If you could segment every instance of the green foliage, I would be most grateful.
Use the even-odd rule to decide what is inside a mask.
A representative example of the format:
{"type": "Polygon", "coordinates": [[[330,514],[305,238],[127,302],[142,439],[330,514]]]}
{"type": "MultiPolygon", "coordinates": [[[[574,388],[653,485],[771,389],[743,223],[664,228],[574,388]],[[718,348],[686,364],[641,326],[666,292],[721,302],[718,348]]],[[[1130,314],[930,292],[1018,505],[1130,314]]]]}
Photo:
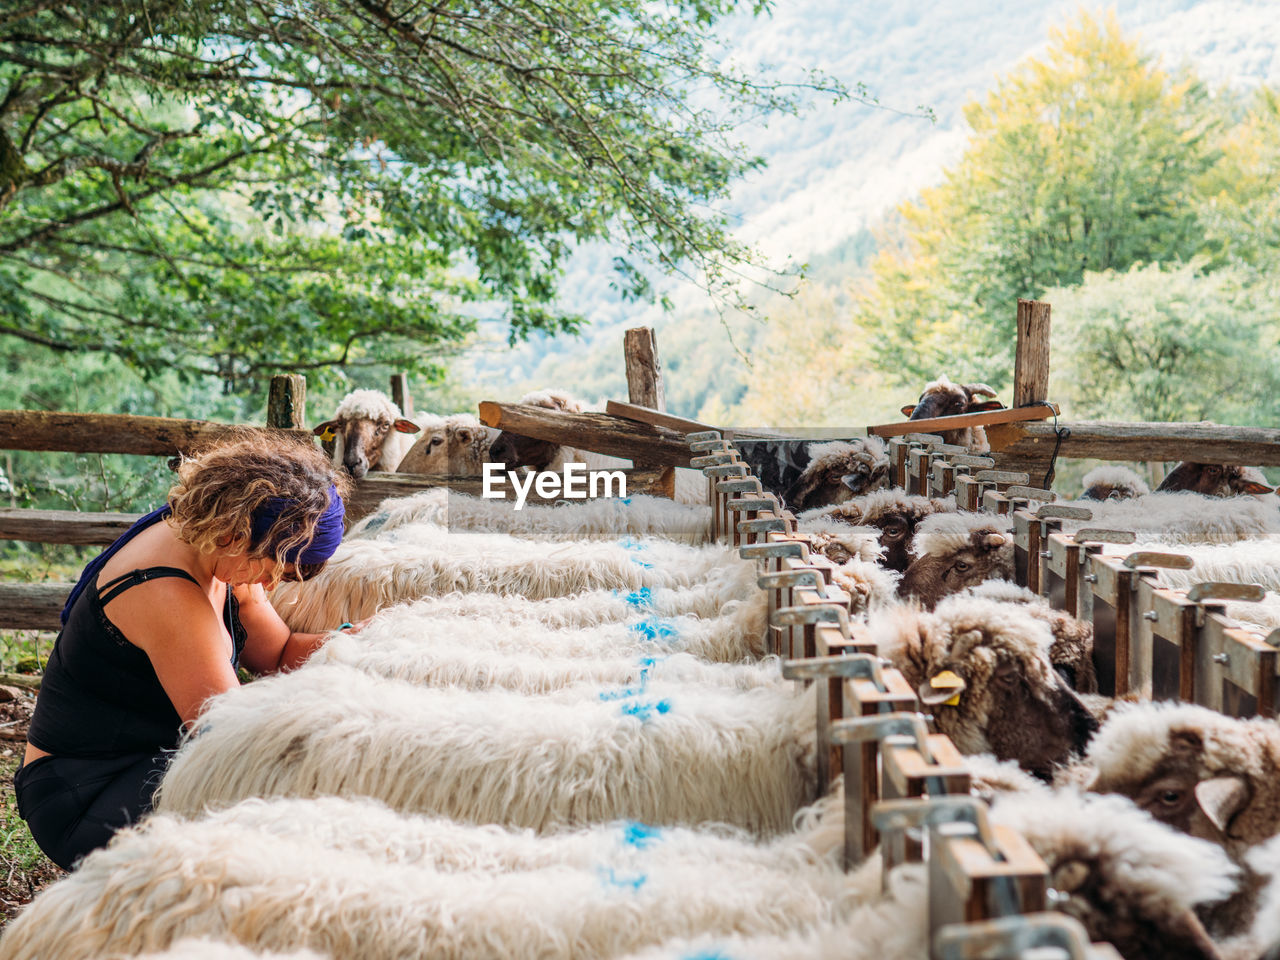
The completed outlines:
{"type": "Polygon", "coordinates": [[[1274,284],[1240,267],[1206,273],[1195,263],[1161,269],[1159,264],[1086,275],[1080,286],[1053,289],[1045,295],[1053,303],[1054,353],[1070,358],[1059,371],[1061,390],[1072,397],[1073,414],[1108,419],[1154,421],[1213,421],[1239,424],[1274,423],[1280,410],[1280,309],[1274,284]]]}
{"type": "Polygon", "coordinates": [[[1099,21],[1083,13],[1074,24],[1054,32],[1044,58],[1026,62],[965,112],[973,132],[967,151],[941,184],[901,208],[902,223],[873,263],[872,277],[857,304],[858,317],[877,335],[876,365],[895,381],[917,383],[945,371],[954,378],[977,377],[998,387],[1011,380],[1016,298],[1040,298],[1048,288],[1078,284],[1087,271],[1123,270],[1135,263],[1187,260],[1203,247],[1192,187],[1217,161],[1215,107],[1195,78],[1171,75],[1155,66],[1120,31],[1113,15],[1099,21]]]}
{"type": "Polygon", "coordinates": [[[755,256],[730,236],[726,217],[714,209],[735,178],[759,165],[731,140],[738,121],[773,110],[793,110],[806,90],[843,91],[819,78],[788,85],[737,73],[716,63],[710,27],[741,6],[763,13],[768,3],[733,0],[527,0],[422,6],[405,0],[320,0],[303,4],[263,4],[248,0],[157,0],[141,6],[64,0],[0,15],[0,333],[67,355],[98,351],[146,374],[219,378],[231,390],[257,387],[268,374],[394,365],[432,379],[482,316],[502,316],[514,341],[536,331],[574,331],[583,322],[555,305],[564,262],[577,243],[607,236],[620,242],[616,285],[626,296],[651,296],[648,268],[689,275],[726,298],[755,256]]]}

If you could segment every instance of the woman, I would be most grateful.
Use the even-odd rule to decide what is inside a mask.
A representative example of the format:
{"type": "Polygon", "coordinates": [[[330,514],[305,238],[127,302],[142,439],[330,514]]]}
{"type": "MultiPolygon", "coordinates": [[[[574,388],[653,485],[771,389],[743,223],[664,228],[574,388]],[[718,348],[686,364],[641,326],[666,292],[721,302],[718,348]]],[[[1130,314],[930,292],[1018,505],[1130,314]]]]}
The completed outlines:
{"type": "Polygon", "coordinates": [[[170,753],[185,729],[193,729],[205,700],[238,685],[237,667],[264,674],[298,667],[323,641],[325,634],[293,634],[267,601],[264,588],[287,578],[306,579],[319,571],[342,539],[344,479],[336,476],[326,457],[317,448],[261,432],[225,440],[181,463],[166,506],[146,516],[87,566],[62,612],[63,627],[48,663],[15,783],[19,811],[48,858],[66,868],[147,812],[170,753]]]}

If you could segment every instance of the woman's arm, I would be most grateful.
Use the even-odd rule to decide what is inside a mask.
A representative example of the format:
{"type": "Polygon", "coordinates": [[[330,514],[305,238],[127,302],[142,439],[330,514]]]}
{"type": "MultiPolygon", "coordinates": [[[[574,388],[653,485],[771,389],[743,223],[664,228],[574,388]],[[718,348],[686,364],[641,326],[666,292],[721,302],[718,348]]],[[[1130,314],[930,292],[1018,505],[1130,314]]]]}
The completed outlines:
{"type": "Polygon", "coordinates": [[[262,586],[253,584],[234,588],[239,605],[239,618],[247,633],[246,644],[241,659],[243,665],[253,673],[262,674],[294,669],[307,660],[325,641],[327,634],[293,633],[269,602],[262,586]]]}

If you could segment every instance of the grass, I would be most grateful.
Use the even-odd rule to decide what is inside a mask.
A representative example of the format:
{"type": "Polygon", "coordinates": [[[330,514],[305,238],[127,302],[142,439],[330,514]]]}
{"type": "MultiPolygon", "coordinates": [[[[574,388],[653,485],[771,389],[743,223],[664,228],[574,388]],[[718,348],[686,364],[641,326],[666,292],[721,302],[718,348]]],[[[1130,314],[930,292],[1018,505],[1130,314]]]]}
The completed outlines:
{"type": "Polygon", "coordinates": [[[21,754],[22,744],[17,743],[0,750],[0,929],[16,916],[21,909],[43,888],[64,875],[63,871],[46,858],[35,843],[25,823],[18,814],[12,782],[21,754]]]}

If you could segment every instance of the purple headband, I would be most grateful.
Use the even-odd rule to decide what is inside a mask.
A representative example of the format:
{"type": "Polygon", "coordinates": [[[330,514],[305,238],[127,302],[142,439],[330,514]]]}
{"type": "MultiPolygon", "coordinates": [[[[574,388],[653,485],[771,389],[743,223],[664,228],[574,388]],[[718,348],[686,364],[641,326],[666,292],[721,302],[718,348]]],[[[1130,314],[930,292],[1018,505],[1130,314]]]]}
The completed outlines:
{"type": "MultiPolygon", "coordinates": [[[[307,543],[292,547],[285,552],[284,559],[291,563],[316,564],[324,562],[330,558],[341,541],[343,533],[344,507],[334,484],[329,487],[329,506],[317,522],[312,539],[307,543]]],[[[297,505],[297,501],[285,498],[272,498],[254,512],[251,525],[251,540],[255,547],[261,546],[270,531],[284,513],[297,505]]]]}

